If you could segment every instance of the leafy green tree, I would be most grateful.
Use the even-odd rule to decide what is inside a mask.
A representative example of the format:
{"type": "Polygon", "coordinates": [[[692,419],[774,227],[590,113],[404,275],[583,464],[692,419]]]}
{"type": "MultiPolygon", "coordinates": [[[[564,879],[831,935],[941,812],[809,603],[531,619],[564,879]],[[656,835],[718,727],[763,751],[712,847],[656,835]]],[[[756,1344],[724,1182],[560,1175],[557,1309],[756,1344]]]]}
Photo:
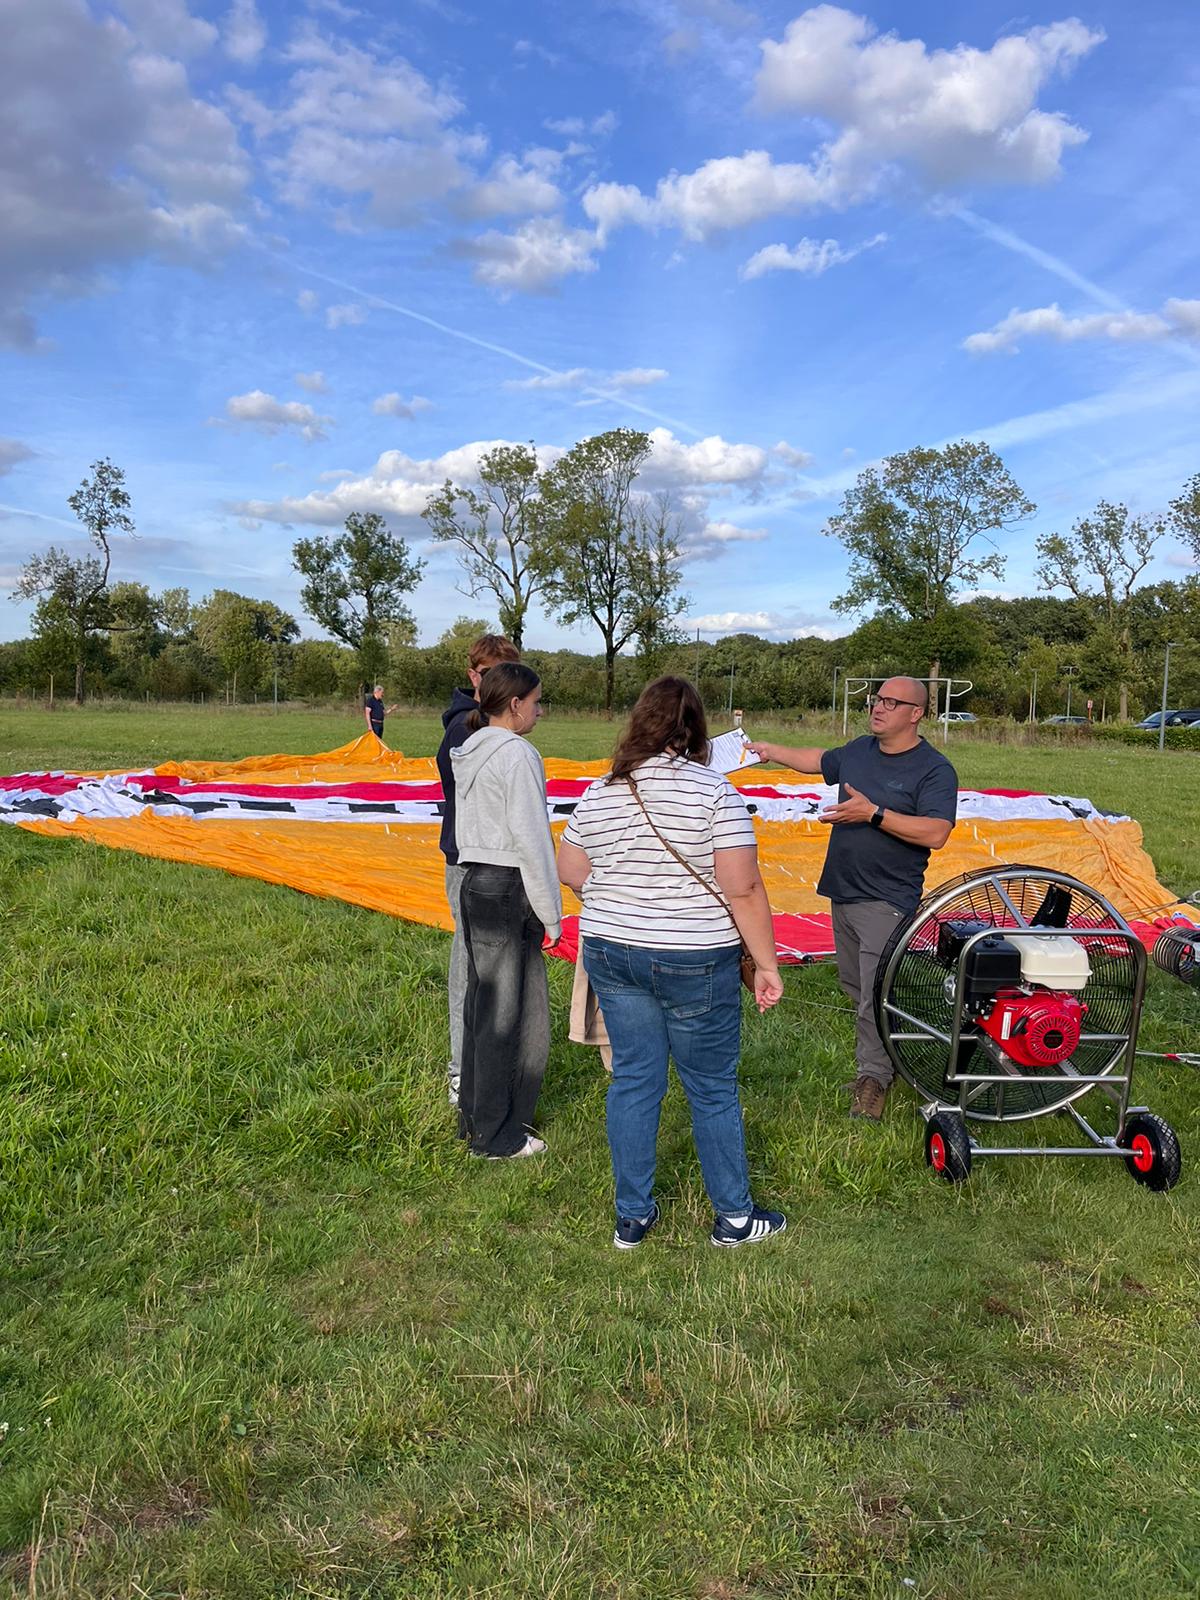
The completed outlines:
{"type": "Polygon", "coordinates": [[[1091,517],[1076,520],[1069,535],[1051,534],[1040,537],[1036,545],[1041,559],[1037,576],[1048,588],[1065,587],[1076,599],[1092,598],[1109,639],[1109,657],[1119,684],[1119,717],[1128,721],[1129,686],[1134,672],[1131,629],[1132,617],[1131,601],[1138,579],[1152,558],[1154,547],[1167,531],[1167,519],[1157,516],[1131,516],[1125,505],[1100,501],[1091,517]]]}
{"type": "Polygon", "coordinates": [[[1200,472],[1189,480],[1180,496],[1170,503],[1170,517],[1173,530],[1182,541],[1190,547],[1196,561],[1200,564],[1200,472]]]}
{"type": "Polygon", "coordinates": [[[82,704],[88,639],[108,626],[111,617],[107,587],[112,558],[110,540],[114,534],[134,534],[134,524],[123,472],[106,457],[92,464],[90,478],[85,478],[67,501],[101,554],[75,558],[55,547],[30,559],[22,570],[13,597],[24,601],[40,595],[54,601],[54,612],[61,626],[70,626],[74,641],[74,696],[76,704],[82,704]]]}
{"type": "Polygon", "coordinates": [[[124,693],[140,694],[150,687],[148,680],[150,665],[167,643],[167,637],[160,625],[159,601],[144,584],[128,581],[110,584],[108,593],[110,613],[106,629],[111,662],[108,672],[108,686],[124,693]]]}
{"type": "Polygon", "coordinates": [[[291,693],[306,699],[326,699],[336,694],[340,686],[343,658],[347,653],[344,647],[327,640],[301,640],[294,648],[292,655],[289,688],[291,693]]]}
{"type": "Polygon", "coordinates": [[[447,478],[443,488],[431,497],[423,514],[437,542],[457,545],[467,585],[460,591],[474,598],[495,597],[502,632],[521,650],[527,612],[543,581],[538,551],[543,537],[537,458],[532,445],[501,445],[481,455],[478,468],[481,490],[458,486],[447,478]]]}
{"type": "Polygon", "coordinates": [[[679,548],[672,529],[635,496],[634,484],[652,448],[647,433],[620,428],[581,441],[542,476],[543,537],[536,552],[537,574],[547,602],[565,626],[590,618],[602,635],[605,663],[605,710],[611,714],[614,701],[617,654],[641,632],[661,628],[687,604],[680,596],[679,548]]]}
{"type": "Polygon", "coordinates": [[[463,660],[474,641],[492,631],[490,624],[483,619],[459,616],[442,634],[437,642],[439,648],[445,649],[455,654],[458,659],[463,660]]]}
{"type": "Polygon", "coordinates": [[[937,449],[920,447],[885,459],[880,468],[866,468],[823,531],[841,541],[850,554],[849,588],[832,602],[835,611],[857,613],[874,606],[893,616],[919,625],[931,678],[940,675],[943,641],[937,627],[962,590],[977,587],[985,577],[1001,578],[1005,560],[992,542],[996,534],[1032,515],[1036,509],[1010,475],[999,457],[984,443],[965,440],[937,449]]]}
{"type": "Polygon", "coordinates": [[[336,537],[315,537],[298,541],[293,548],[293,565],[305,580],[300,596],[305,610],[322,628],[357,652],[363,681],[377,680],[386,665],[386,631],[389,624],[406,623],[415,628],[415,620],[403,600],[418,585],[425,563],[411,558],[406,540],[392,533],[383,517],[375,513],[352,513],[345,519],[345,532],[336,537]]]}
{"type": "Polygon", "coordinates": [[[193,611],[193,624],[197,640],[219,665],[229,685],[232,697],[264,689],[270,680],[275,663],[277,647],[294,639],[299,631],[296,621],[272,602],[252,599],[228,590],[218,589],[204,599],[193,611]]]}

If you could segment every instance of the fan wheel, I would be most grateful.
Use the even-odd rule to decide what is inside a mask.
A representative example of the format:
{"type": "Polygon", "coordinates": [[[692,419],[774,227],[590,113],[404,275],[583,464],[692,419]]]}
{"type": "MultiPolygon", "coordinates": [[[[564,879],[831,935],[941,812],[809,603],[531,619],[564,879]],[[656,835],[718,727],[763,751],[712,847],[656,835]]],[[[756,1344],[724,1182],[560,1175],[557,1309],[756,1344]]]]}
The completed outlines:
{"type": "Polygon", "coordinates": [[[956,1184],[964,1182],[970,1175],[972,1163],[971,1143],[963,1120],[957,1113],[939,1112],[929,1118],[925,1132],[925,1154],[927,1163],[937,1175],[946,1181],[956,1184]]]}
{"type": "Polygon", "coordinates": [[[1127,1117],[1122,1142],[1133,1152],[1125,1158],[1126,1167],[1135,1181],[1153,1191],[1164,1192],[1177,1184],[1181,1174],[1181,1153],[1176,1133],[1163,1118],[1149,1112],[1140,1112],[1127,1117]]]}

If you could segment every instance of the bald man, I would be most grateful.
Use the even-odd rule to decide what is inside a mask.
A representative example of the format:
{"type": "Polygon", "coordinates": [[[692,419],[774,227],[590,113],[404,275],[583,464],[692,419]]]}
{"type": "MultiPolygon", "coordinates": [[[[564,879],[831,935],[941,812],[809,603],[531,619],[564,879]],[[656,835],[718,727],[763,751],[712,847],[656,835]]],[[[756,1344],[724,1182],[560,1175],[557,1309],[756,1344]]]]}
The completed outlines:
{"type": "Polygon", "coordinates": [[[838,784],[838,802],[820,815],[832,827],[818,892],[830,898],[839,982],[856,1007],[856,1074],[849,1115],[879,1121],[895,1071],[874,1023],[874,982],[881,954],[896,925],[911,916],[921,897],[929,853],[945,846],[955,822],[958,782],[954,767],[920,735],[918,728],[929,701],[925,683],[901,675],[887,680],[869,700],[871,733],[836,749],[792,748],[756,741],[750,747],[765,761],[809,773],[820,772],[827,784],[838,784]]]}

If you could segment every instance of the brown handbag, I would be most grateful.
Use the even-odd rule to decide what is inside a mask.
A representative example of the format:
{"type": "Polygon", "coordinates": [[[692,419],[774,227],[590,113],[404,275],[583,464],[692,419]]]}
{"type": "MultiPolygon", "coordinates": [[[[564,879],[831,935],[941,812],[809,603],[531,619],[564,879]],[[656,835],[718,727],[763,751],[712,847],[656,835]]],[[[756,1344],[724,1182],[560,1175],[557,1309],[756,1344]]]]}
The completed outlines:
{"type": "MultiPolygon", "coordinates": [[[[661,833],[654,822],[643,800],[631,775],[626,775],[626,781],[651,830],[657,839],[674,859],[713,896],[734,921],[733,912],[721,892],[699,872],[686,859],[661,833]]],[[[754,994],[757,965],[748,947],[739,934],[740,955],[739,965],[741,984],[754,994]]]]}

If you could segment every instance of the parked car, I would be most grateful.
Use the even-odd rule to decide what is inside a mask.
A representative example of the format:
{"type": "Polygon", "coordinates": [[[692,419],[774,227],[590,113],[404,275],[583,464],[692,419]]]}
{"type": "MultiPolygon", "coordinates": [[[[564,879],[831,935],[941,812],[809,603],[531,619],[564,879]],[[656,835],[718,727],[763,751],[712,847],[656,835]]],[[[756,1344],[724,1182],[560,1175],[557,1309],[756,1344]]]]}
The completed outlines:
{"type": "Polygon", "coordinates": [[[971,712],[960,710],[951,710],[942,714],[943,718],[950,723],[973,723],[977,722],[977,716],[971,712]]]}
{"type": "MultiPolygon", "coordinates": [[[[1200,707],[1178,710],[1167,709],[1165,720],[1167,727],[1180,726],[1190,726],[1200,723],[1200,707]]],[[[1138,728],[1155,731],[1159,730],[1162,714],[1160,710],[1150,714],[1137,724],[1138,728]]]]}
{"type": "Polygon", "coordinates": [[[1044,719],[1044,725],[1051,726],[1074,725],[1086,725],[1089,721],[1088,717],[1081,715],[1056,714],[1044,719]]]}

